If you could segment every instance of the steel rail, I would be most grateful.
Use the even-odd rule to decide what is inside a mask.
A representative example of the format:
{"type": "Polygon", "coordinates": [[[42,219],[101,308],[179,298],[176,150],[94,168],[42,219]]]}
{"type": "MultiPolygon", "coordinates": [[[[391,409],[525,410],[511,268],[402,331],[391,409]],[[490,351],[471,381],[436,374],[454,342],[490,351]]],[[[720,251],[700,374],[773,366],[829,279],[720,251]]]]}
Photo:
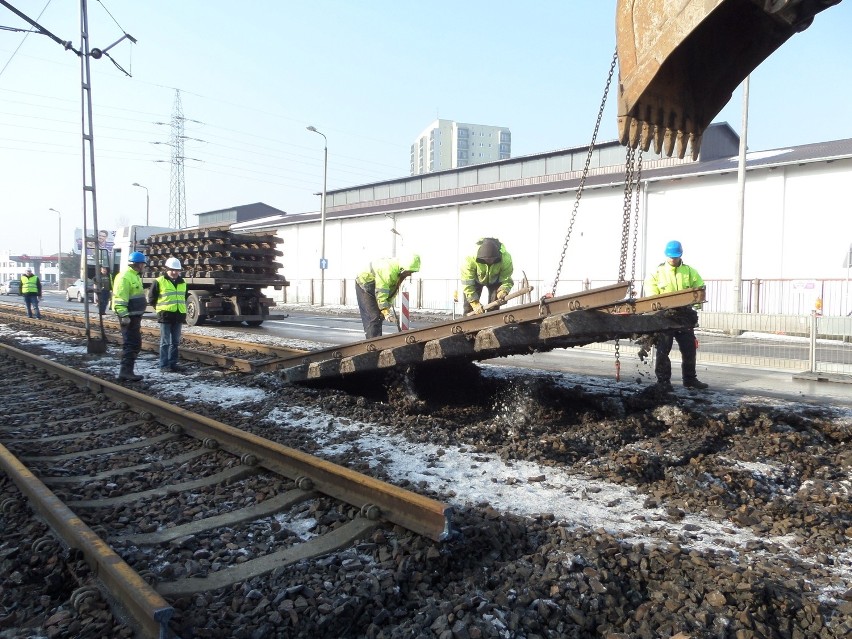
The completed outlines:
{"type": "MultiPolygon", "coordinates": [[[[4,446],[0,443],[0,467],[15,483],[33,507],[69,547],[81,550],[88,564],[97,578],[101,580],[107,590],[133,618],[143,630],[145,637],[168,637],[168,624],[174,611],[165,599],[155,590],[74,513],[4,446]]],[[[18,350],[4,346],[3,350],[18,350]]]]}
{"type": "MultiPolygon", "coordinates": [[[[269,356],[284,357],[302,354],[308,351],[284,346],[278,346],[251,341],[237,340],[229,338],[183,332],[181,339],[187,342],[196,342],[210,346],[219,346],[229,348],[237,347],[243,350],[269,356]]],[[[5,311],[14,311],[23,313],[23,307],[0,303],[0,317],[6,317],[16,320],[31,320],[29,323],[35,326],[43,325],[44,321],[23,317],[15,313],[5,311]]],[[[82,317],[74,313],[58,313],[42,308],[42,317],[57,319],[65,323],[84,325],[82,317]]],[[[159,340],[159,330],[143,325],[141,329],[143,335],[150,335],[152,339],[159,340]]],[[[111,318],[104,321],[105,327],[120,333],[120,324],[111,318]]],[[[143,319],[154,320],[153,316],[143,316],[143,319]]],[[[211,325],[212,329],[218,327],[211,325]]]]}
{"type": "MultiPolygon", "coordinates": [[[[263,364],[271,360],[301,355],[308,351],[284,347],[280,347],[220,337],[183,333],[179,351],[182,358],[188,361],[194,361],[234,371],[245,372],[255,372],[259,364],[263,364]],[[239,350],[256,353],[263,361],[213,353],[188,347],[186,343],[193,343],[226,349],[239,350]]],[[[16,314],[0,311],[0,319],[7,319],[41,328],[45,327],[75,336],[86,336],[86,330],[80,318],[73,315],[42,312],[43,319],[39,320],[20,316],[16,314]],[[59,321],[44,321],[54,318],[59,321]]],[[[143,326],[141,330],[143,335],[142,349],[147,351],[159,352],[159,330],[143,326]]],[[[108,332],[105,337],[107,343],[121,345],[121,338],[108,332]]],[[[119,326],[117,322],[108,321],[105,327],[118,331],[119,326]]]]}
{"type": "Polygon", "coordinates": [[[500,311],[471,316],[464,316],[429,327],[391,334],[354,343],[282,358],[259,366],[258,370],[278,370],[300,364],[305,365],[330,359],[341,359],[368,353],[374,353],[407,345],[422,344],[432,340],[459,335],[472,334],[496,326],[513,325],[557,313],[562,313],[624,300],[629,286],[627,282],[524,305],[514,306],[500,311]]]}
{"type": "Polygon", "coordinates": [[[636,299],[626,299],[627,283],[514,307],[506,311],[466,317],[423,329],[394,334],[258,365],[257,370],[282,369],[288,380],[294,382],[336,377],[353,373],[444,359],[459,358],[477,360],[585,344],[695,326],[696,318],[670,313],[675,309],[703,303],[706,289],[701,288],[636,299]]]}
{"type": "Polygon", "coordinates": [[[383,519],[435,540],[444,540],[450,533],[452,509],[445,504],[246,432],[188,410],[171,405],[141,393],[45,359],[7,345],[0,344],[0,353],[8,354],[44,370],[72,379],[79,386],[134,407],[142,414],[148,414],[175,431],[182,431],[205,442],[207,446],[220,447],[243,459],[245,463],[254,463],[294,480],[299,488],[318,491],[354,506],[370,519],[383,519]]]}

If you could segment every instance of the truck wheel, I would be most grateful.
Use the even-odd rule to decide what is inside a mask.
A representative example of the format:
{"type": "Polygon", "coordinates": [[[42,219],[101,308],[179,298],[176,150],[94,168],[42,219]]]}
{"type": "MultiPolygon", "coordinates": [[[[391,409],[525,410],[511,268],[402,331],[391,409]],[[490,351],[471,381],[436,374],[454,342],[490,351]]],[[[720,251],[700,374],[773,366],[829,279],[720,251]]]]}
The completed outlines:
{"type": "Polygon", "coordinates": [[[264,320],[255,320],[251,321],[246,321],[246,324],[250,327],[256,327],[262,325],[263,321],[264,320]]]}
{"type": "Polygon", "coordinates": [[[207,317],[201,314],[201,305],[197,295],[194,293],[190,293],[186,300],[186,321],[189,326],[193,326],[202,325],[207,317]]]}

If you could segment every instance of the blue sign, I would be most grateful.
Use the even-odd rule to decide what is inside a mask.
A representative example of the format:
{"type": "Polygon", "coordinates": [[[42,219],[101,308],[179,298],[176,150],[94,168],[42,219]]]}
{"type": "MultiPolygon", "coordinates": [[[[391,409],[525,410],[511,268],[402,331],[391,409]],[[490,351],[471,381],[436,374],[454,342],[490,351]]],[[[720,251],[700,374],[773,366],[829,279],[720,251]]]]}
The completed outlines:
{"type": "Polygon", "coordinates": [[[325,271],[328,267],[328,260],[325,258],[321,258],[320,261],[320,269],[325,271]]]}

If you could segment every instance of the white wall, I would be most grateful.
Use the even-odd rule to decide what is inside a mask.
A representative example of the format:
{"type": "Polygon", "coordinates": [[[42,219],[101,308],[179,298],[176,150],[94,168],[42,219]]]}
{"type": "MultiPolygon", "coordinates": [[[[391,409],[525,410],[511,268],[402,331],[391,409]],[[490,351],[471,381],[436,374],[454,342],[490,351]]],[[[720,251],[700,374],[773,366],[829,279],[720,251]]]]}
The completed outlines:
{"type": "MultiPolygon", "coordinates": [[[[852,161],[843,161],[751,171],[747,173],[743,252],[743,278],[772,279],[846,278],[842,263],[852,238],[852,206],[845,192],[852,179],[852,161]]],[[[421,279],[432,280],[457,278],[461,260],[472,251],[478,237],[497,236],[513,256],[518,281],[522,270],[546,292],[554,279],[574,205],[576,193],[528,196],[502,201],[455,205],[396,213],[396,253],[417,252],[422,256],[421,279]]],[[[730,173],[651,182],[642,203],[635,273],[638,280],[662,261],[665,243],[675,238],[685,245],[684,261],[697,269],[705,279],[730,279],[735,271],[737,210],[737,169],[733,162],[730,173]]],[[[589,279],[594,287],[614,282],[618,276],[623,210],[623,187],[586,189],[580,204],[560,276],[559,295],[577,290],[574,282],[589,279]]],[[[382,214],[332,221],[326,223],[326,256],[330,263],[325,280],[353,279],[364,265],[373,259],[393,254],[393,220],[382,214]]],[[[320,223],[314,222],[280,228],[284,243],[284,273],[290,281],[319,277],[320,223]]],[[[625,275],[631,276],[633,231],[632,226],[625,275]]],[[[339,290],[336,286],[326,292],[332,304],[339,290]]]]}

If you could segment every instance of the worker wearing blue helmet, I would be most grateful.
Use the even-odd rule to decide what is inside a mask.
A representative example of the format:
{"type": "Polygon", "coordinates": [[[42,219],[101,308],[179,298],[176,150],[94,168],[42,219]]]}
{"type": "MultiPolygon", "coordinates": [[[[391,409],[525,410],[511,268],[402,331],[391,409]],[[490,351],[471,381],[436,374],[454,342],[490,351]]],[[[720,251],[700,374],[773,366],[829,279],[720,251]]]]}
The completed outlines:
{"type": "MultiPolygon", "coordinates": [[[[696,366],[697,349],[695,335],[692,327],[668,333],[660,333],[656,339],[656,359],[655,370],[658,386],[664,390],[671,390],[671,362],[669,356],[674,341],[677,340],[682,360],[682,381],[685,388],[706,389],[709,385],[697,379],[696,366]]],[[[682,262],[683,248],[679,241],[673,240],[666,244],[664,252],[666,259],[645,281],[645,291],[646,295],[655,295],[704,286],[704,281],[696,270],[682,262]]]]}
{"type": "Polygon", "coordinates": [[[118,317],[121,326],[122,338],[122,353],[120,371],[117,378],[121,381],[139,381],[143,377],[134,373],[135,362],[141,349],[141,319],[147,307],[147,300],[141,278],[141,273],[147,261],[145,256],[141,252],[135,251],[128,256],[128,266],[118,274],[114,283],[113,294],[113,309],[118,317]]]}

